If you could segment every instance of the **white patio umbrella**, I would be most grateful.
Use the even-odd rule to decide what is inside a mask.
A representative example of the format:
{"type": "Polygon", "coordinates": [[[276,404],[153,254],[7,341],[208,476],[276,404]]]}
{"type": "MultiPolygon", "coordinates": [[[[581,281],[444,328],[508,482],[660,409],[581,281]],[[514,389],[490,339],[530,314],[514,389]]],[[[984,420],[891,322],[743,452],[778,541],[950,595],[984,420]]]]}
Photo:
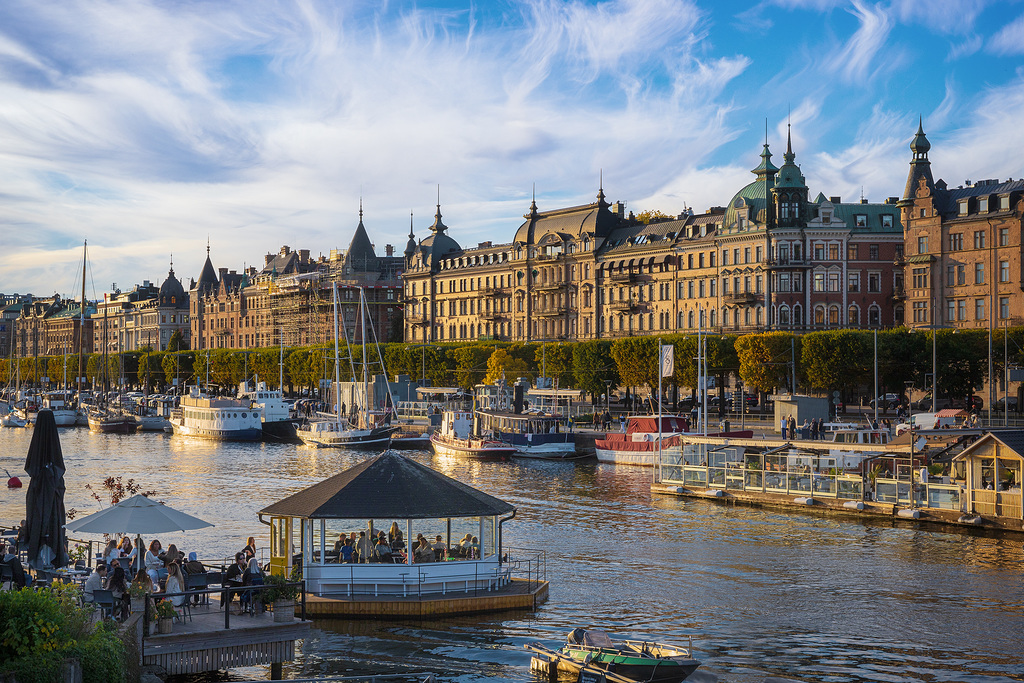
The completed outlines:
{"type": "Polygon", "coordinates": [[[198,518],[179,511],[158,501],[152,500],[140,494],[124,500],[111,507],[65,525],[68,531],[81,533],[114,534],[120,533],[132,535],[141,534],[149,535],[177,531],[192,530],[215,525],[198,518]]]}

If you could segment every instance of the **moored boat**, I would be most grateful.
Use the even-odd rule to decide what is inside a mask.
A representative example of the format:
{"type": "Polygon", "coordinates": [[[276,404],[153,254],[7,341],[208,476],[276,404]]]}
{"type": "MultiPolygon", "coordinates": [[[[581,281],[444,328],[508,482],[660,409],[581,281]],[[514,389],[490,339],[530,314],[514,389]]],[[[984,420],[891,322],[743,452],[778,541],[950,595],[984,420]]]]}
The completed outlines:
{"type": "Polygon", "coordinates": [[[503,412],[488,410],[479,410],[476,415],[482,433],[515,448],[514,457],[546,459],[560,459],[576,457],[575,437],[566,427],[564,418],[558,415],[547,414],[503,412]]]}
{"type": "Polygon", "coordinates": [[[297,428],[300,421],[292,416],[289,404],[285,402],[281,389],[269,389],[266,382],[258,381],[254,390],[249,390],[247,381],[241,384],[238,398],[249,401],[253,405],[260,408],[262,421],[263,439],[271,441],[298,441],[297,428]]]}
{"type": "Polygon", "coordinates": [[[692,658],[692,645],[671,645],[645,641],[614,641],[603,631],[578,628],[570,632],[566,643],[558,652],[574,662],[591,666],[635,680],[650,683],[678,683],[684,680],[700,666],[700,662],[692,658]]]}
{"type": "MultiPolygon", "coordinates": [[[[628,417],[625,433],[608,433],[604,439],[596,439],[595,446],[597,458],[600,462],[649,466],[654,466],[659,453],[659,440],[661,450],[672,449],[678,450],[682,443],[682,435],[687,432],[687,421],[683,418],[669,415],[663,416],[660,430],[657,415],[628,417]]],[[[736,438],[750,438],[754,435],[751,430],[723,432],[706,435],[736,438]]]]}
{"type": "Polygon", "coordinates": [[[484,438],[473,431],[473,412],[448,410],[442,413],[442,422],[440,430],[431,436],[430,441],[436,454],[441,455],[487,459],[507,459],[515,453],[514,447],[497,440],[484,438]]]}
{"type": "Polygon", "coordinates": [[[171,424],[174,434],[218,440],[243,441],[258,440],[262,438],[261,412],[249,402],[230,398],[217,398],[201,395],[195,386],[192,392],[182,398],[179,413],[172,419],[171,424]]]}
{"type": "Polygon", "coordinates": [[[119,433],[123,434],[134,433],[138,426],[133,416],[116,410],[99,408],[88,412],[88,424],[90,431],[105,433],[119,433]]]}

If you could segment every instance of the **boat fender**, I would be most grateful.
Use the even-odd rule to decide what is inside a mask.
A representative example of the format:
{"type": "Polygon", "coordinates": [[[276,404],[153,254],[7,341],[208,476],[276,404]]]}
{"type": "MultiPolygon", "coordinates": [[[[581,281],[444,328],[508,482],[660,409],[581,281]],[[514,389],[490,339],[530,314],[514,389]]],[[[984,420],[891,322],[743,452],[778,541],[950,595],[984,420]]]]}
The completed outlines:
{"type": "Polygon", "coordinates": [[[864,503],[860,501],[848,501],[843,504],[843,507],[847,509],[851,509],[860,511],[864,510],[864,503]]]}
{"type": "Polygon", "coordinates": [[[815,500],[811,497],[799,497],[794,499],[794,503],[801,505],[811,506],[815,504],[815,500]]]}
{"type": "Polygon", "coordinates": [[[674,491],[678,494],[681,494],[686,492],[686,488],[679,486],[681,487],[675,487],[674,491]]]}
{"type": "Polygon", "coordinates": [[[897,511],[897,516],[903,518],[909,518],[916,519],[920,518],[920,510],[914,509],[901,509],[897,511]]]}
{"type": "Polygon", "coordinates": [[[10,475],[10,473],[5,469],[4,471],[8,478],[7,484],[8,488],[22,488],[22,482],[18,477],[10,475]]]}
{"type": "Polygon", "coordinates": [[[715,490],[706,490],[704,495],[711,497],[719,498],[724,496],[724,491],[718,489],[715,490]]]}

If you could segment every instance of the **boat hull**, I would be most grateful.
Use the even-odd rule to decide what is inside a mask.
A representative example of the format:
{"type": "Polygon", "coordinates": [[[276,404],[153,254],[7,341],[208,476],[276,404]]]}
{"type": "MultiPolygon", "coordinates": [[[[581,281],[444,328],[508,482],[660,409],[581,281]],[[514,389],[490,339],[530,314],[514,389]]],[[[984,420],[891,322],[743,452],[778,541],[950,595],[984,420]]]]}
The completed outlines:
{"type": "Polygon", "coordinates": [[[102,433],[110,433],[125,434],[134,433],[138,426],[132,418],[98,418],[90,417],[88,421],[90,431],[102,433]]]}
{"type": "Polygon", "coordinates": [[[485,442],[478,447],[461,441],[448,440],[435,436],[429,440],[436,454],[444,456],[463,457],[482,459],[504,460],[510,458],[515,452],[515,448],[496,442],[485,442]]]}
{"type": "Polygon", "coordinates": [[[696,660],[680,658],[645,658],[619,654],[595,655],[591,651],[566,648],[562,652],[583,664],[585,660],[590,665],[625,677],[637,681],[648,683],[679,683],[689,677],[701,664],[696,660]]]}
{"type": "Polygon", "coordinates": [[[653,467],[657,456],[657,451],[630,451],[602,448],[596,448],[596,456],[599,462],[615,464],[621,464],[653,467]]]}
{"type": "Polygon", "coordinates": [[[75,410],[67,409],[53,409],[52,411],[55,423],[58,427],[71,426],[76,426],[77,414],[75,410]]]}
{"type": "Polygon", "coordinates": [[[532,446],[528,446],[516,445],[513,456],[519,458],[544,459],[564,459],[576,457],[576,450],[574,441],[565,443],[551,443],[532,446]]]}
{"type": "Polygon", "coordinates": [[[369,430],[312,431],[300,429],[296,429],[298,438],[306,445],[318,448],[360,448],[377,447],[388,444],[391,440],[391,436],[399,427],[388,427],[388,428],[369,430]]]}
{"type": "Polygon", "coordinates": [[[172,430],[175,435],[180,435],[213,440],[230,441],[256,441],[261,439],[263,433],[261,428],[221,429],[188,427],[180,424],[172,423],[172,430]]]}
{"type": "Polygon", "coordinates": [[[269,441],[285,441],[294,442],[300,440],[297,434],[296,430],[299,420],[287,420],[263,422],[262,427],[263,439],[269,441]]]}

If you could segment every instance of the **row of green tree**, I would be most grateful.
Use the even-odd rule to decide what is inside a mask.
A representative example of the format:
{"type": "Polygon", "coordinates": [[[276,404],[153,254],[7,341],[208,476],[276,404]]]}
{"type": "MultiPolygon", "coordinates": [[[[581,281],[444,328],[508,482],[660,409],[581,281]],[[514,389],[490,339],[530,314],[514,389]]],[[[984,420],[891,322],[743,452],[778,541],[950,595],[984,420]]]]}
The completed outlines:
{"type": "MultiPolygon", "coordinates": [[[[721,387],[729,377],[739,377],[750,390],[769,392],[784,388],[817,391],[841,391],[847,397],[872,384],[876,357],[881,391],[901,393],[907,380],[922,388],[929,387],[934,343],[940,396],[965,397],[987,380],[990,358],[997,379],[1007,363],[1018,364],[1024,361],[1024,328],[998,329],[991,338],[986,330],[940,330],[933,336],[901,328],[877,332],[873,332],[852,330],[821,331],[802,335],[780,332],[705,337],[708,374],[719,377],[721,387]],[[1007,360],[1003,356],[1004,344],[1009,350],[1007,360]]],[[[425,378],[435,386],[458,386],[469,389],[476,383],[543,375],[554,379],[560,387],[580,388],[595,397],[614,387],[657,387],[657,350],[659,343],[675,346],[675,372],[667,383],[692,390],[697,384],[697,337],[693,335],[669,335],[555,343],[475,342],[469,343],[367,345],[367,373],[381,373],[381,361],[389,376],[404,374],[415,380],[425,378]]],[[[208,384],[234,388],[244,379],[260,379],[276,389],[282,376],[287,390],[315,389],[322,379],[334,378],[333,346],[321,345],[284,349],[184,351],[174,352],[139,351],[103,357],[97,354],[83,358],[84,380],[94,388],[125,386],[161,391],[173,385],[208,384]]],[[[0,361],[0,383],[38,384],[44,377],[59,384],[66,375],[73,386],[79,373],[79,358],[55,356],[0,361]]],[[[354,347],[339,358],[339,375],[343,381],[363,376],[362,348],[354,347]]]]}

